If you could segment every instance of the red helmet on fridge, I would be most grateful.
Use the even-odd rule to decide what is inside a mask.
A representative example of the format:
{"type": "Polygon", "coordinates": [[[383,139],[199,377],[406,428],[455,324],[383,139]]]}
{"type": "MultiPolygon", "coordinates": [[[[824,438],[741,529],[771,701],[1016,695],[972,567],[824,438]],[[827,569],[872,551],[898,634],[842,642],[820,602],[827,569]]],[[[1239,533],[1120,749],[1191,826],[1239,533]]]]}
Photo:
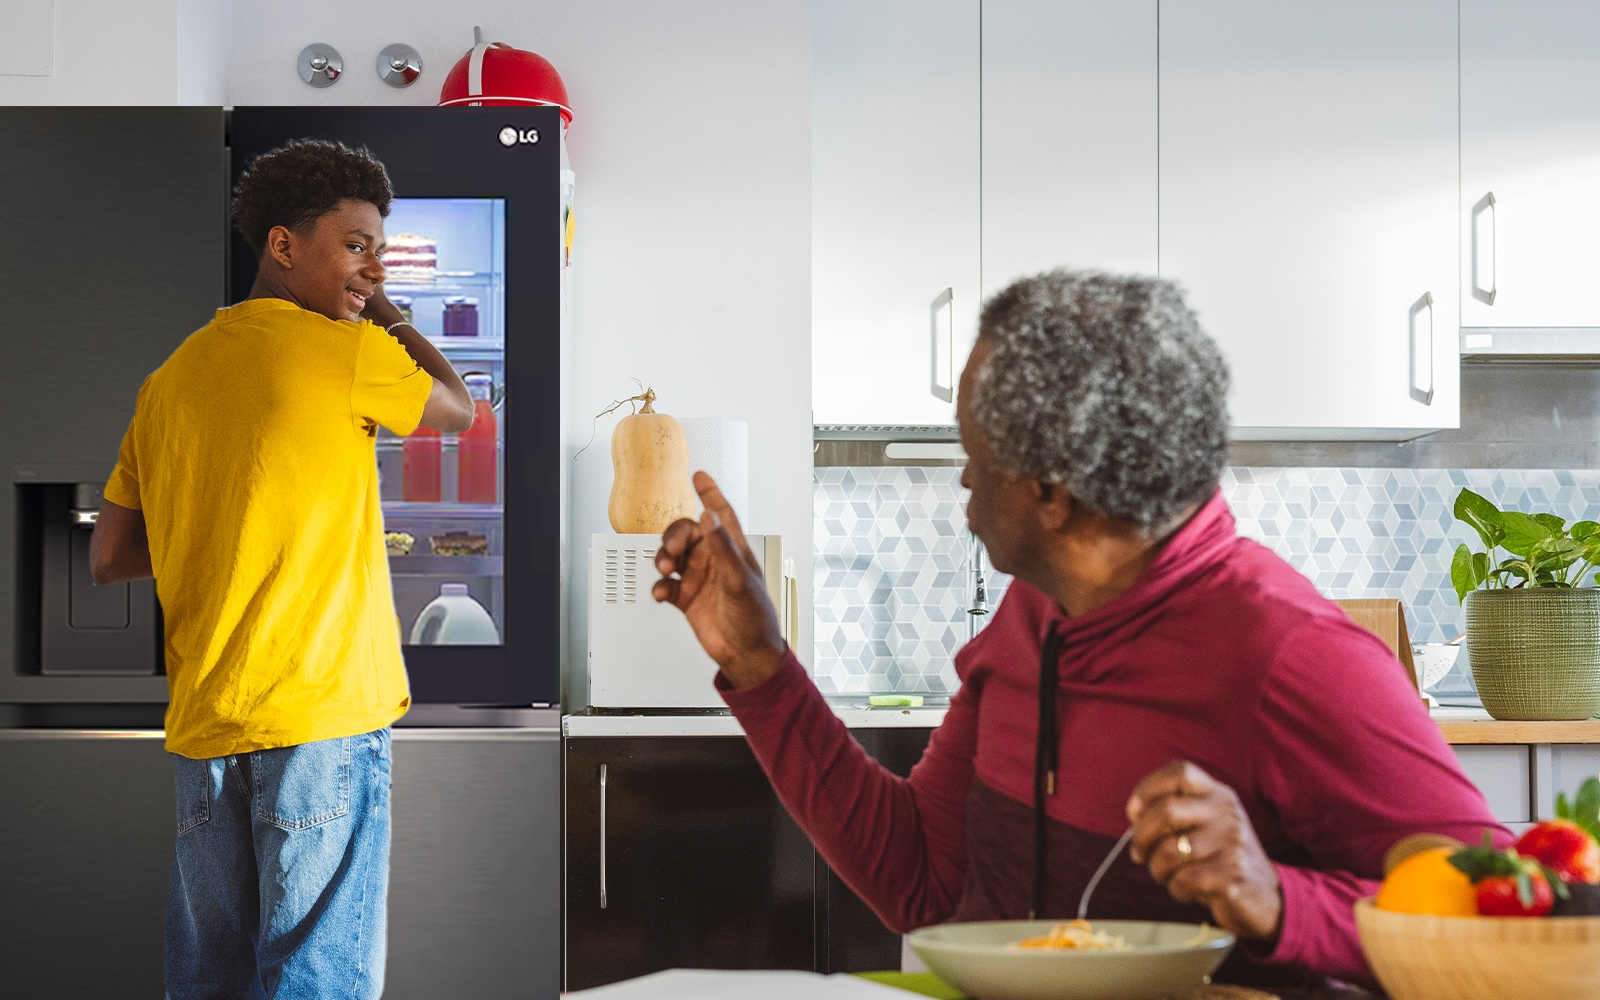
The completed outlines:
{"type": "Polygon", "coordinates": [[[573,115],[566,89],[559,74],[550,62],[533,52],[515,48],[501,42],[483,42],[478,32],[479,39],[472,49],[456,63],[445,78],[438,106],[476,106],[541,105],[558,107],[564,127],[570,124],[573,115]]]}

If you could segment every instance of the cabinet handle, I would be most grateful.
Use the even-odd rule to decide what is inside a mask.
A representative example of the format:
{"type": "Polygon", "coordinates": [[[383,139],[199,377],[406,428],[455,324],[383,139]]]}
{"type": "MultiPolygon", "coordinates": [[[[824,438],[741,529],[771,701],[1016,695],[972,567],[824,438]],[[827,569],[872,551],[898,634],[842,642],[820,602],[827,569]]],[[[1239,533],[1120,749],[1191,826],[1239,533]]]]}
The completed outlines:
{"type": "Polygon", "coordinates": [[[934,397],[948,403],[953,401],[954,391],[953,352],[953,288],[946,288],[932,302],[930,309],[931,392],[934,397]]]}
{"type": "Polygon", "coordinates": [[[607,826],[607,765],[601,763],[599,775],[599,904],[601,909],[607,908],[607,844],[606,840],[607,826]]]}
{"type": "Polygon", "coordinates": [[[1471,242],[1471,293],[1474,298],[1492,307],[1496,299],[1498,278],[1497,265],[1497,203],[1492,190],[1474,205],[1470,216],[1471,242]],[[1479,237],[1480,219],[1487,215],[1492,226],[1486,254],[1490,275],[1487,284],[1480,284],[1480,255],[1482,251],[1479,237]]]}
{"type": "Polygon", "coordinates": [[[1431,405],[1435,387],[1434,362],[1434,301],[1430,291],[1426,293],[1411,306],[1409,313],[1410,383],[1410,396],[1425,405],[1431,405]],[[1426,352],[1419,352],[1418,348],[1420,316],[1425,309],[1428,315],[1426,352]]]}

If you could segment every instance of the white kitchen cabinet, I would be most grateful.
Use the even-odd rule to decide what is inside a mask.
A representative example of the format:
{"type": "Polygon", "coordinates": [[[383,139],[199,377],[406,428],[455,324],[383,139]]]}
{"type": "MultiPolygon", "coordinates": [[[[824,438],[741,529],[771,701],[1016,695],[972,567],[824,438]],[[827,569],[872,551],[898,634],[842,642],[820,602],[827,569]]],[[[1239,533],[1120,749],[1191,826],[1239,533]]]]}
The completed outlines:
{"type": "Polygon", "coordinates": [[[982,274],[985,299],[1022,276],[1061,267],[1155,274],[1157,262],[1157,0],[985,0],[982,6],[982,274]]]}
{"type": "Polygon", "coordinates": [[[1160,9],[1160,272],[1184,286],[1205,330],[1219,342],[1233,370],[1232,418],[1238,438],[1403,439],[1458,424],[1457,21],[1455,0],[1290,5],[1276,0],[1168,0],[1160,9]]]}
{"type": "Polygon", "coordinates": [[[812,239],[813,420],[819,424],[953,425],[954,404],[933,395],[934,380],[951,387],[974,338],[979,298],[979,0],[814,0],[812,7],[813,82],[812,239]]]}
{"type": "Polygon", "coordinates": [[[1600,327],[1600,242],[1595,238],[1600,229],[1600,5],[1563,0],[1461,0],[1461,308],[1464,327],[1600,327]]]}

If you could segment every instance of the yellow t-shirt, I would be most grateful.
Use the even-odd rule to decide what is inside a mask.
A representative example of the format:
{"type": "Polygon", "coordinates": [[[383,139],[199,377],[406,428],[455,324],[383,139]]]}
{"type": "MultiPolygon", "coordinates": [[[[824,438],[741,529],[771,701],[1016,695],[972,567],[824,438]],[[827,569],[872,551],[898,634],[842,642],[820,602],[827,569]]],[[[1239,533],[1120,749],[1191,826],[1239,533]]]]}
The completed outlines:
{"type": "Polygon", "coordinates": [[[281,299],[261,298],[220,310],[213,321],[190,336],[141,387],[135,413],[104,495],[112,503],[143,511],[157,590],[163,611],[170,701],[166,716],[166,748],[185,757],[204,758],[357,734],[389,725],[410,705],[384,544],[375,455],[377,425],[404,436],[416,428],[433,382],[393,337],[370,322],[335,321],[281,299]]]}

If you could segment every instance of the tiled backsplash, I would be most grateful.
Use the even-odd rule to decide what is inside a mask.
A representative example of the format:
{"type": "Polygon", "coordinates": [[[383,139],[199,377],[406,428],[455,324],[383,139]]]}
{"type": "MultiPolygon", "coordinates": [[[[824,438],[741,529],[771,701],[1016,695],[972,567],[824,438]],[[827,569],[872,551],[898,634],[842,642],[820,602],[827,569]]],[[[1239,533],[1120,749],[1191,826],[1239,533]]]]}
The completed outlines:
{"type": "MultiPolygon", "coordinates": [[[[880,467],[819,467],[814,471],[816,640],[812,670],[824,693],[951,692],[957,685],[951,658],[968,636],[970,589],[969,547],[958,468],[880,467]]],[[[1476,536],[1452,517],[1453,500],[1467,486],[1504,508],[1551,512],[1569,521],[1600,518],[1600,471],[1472,469],[1231,467],[1225,470],[1221,485],[1238,521],[1240,533],[1267,544],[1303,573],[1328,597],[1397,597],[1405,602],[1413,641],[1438,643],[1461,634],[1461,611],[1448,577],[1455,546],[1476,536]]],[[[1008,579],[988,574],[989,608],[997,606],[1008,579]]]]}

